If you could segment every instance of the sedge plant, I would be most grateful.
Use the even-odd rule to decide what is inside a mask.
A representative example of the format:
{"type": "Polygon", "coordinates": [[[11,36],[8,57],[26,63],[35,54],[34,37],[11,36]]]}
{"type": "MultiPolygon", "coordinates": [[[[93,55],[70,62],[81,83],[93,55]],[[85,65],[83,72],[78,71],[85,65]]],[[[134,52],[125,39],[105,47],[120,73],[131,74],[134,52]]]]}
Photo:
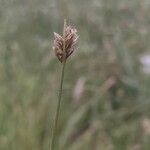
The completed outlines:
{"type": "Polygon", "coordinates": [[[65,69],[66,62],[68,57],[74,52],[78,38],[77,31],[76,29],[69,25],[68,26],[65,19],[64,21],[64,25],[63,34],[62,36],[54,32],[53,51],[54,49],[55,54],[60,62],[62,63],[62,68],[61,75],[60,86],[59,90],[57,106],[55,115],[53,128],[52,131],[52,138],[50,147],[51,149],[49,150],[54,150],[54,146],[55,146],[57,139],[56,141],[56,136],[58,125],[60,111],[62,95],[63,84],[65,69]]]}

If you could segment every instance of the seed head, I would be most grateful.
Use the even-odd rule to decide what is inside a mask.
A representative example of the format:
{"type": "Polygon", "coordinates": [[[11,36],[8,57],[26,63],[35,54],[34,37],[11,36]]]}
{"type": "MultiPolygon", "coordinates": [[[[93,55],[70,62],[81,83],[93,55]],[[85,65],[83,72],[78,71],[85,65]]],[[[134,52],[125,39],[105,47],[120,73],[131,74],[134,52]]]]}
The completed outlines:
{"type": "Polygon", "coordinates": [[[69,25],[66,25],[66,23],[64,20],[64,27],[63,36],[60,35],[54,32],[54,36],[53,49],[54,50],[56,55],[60,62],[66,61],[67,58],[74,52],[78,38],[77,31],[76,29],[69,25]]]}

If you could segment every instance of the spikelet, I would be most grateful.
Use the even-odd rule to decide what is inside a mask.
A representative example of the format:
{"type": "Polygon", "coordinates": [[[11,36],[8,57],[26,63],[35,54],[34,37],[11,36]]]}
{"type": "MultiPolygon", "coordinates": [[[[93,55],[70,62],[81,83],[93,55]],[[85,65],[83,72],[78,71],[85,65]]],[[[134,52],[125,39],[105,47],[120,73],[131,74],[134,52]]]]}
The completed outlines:
{"type": "Polygon", "coordinates": [[[54,50],[56,55],[60,62],[66,61],[67,58],[74,52],[76,45],[78,39],[77,30],[69,25],[66,25],[65,20],[64,22],[64,27],[63,36],[59,35],[59,34],[54,32],[54,36],[53,49],[54,50]]]}

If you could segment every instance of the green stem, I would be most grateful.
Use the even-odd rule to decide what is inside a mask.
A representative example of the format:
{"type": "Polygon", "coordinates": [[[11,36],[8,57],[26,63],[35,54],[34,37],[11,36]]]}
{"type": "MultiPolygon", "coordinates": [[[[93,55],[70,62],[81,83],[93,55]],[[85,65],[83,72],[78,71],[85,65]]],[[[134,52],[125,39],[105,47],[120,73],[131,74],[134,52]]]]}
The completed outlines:
{"type": "Polygon", "coordinates": [[[61,78],[59,92],[58,96],[58,100],[56,112],[55,117],[54,124],[52,132],[52,133],[51,149],[49,150],[54,150],[55,140],[56,142],[55,138],[56,140],[56,136],[58,125],[59,115],[60,111],[61,101],[62,94],[63,84],[64,75],[66,62],[66,53],[65,49],[66,45],[65,40],[65,33],[66,25],[66,21],[64,18],[64,23],[63,36],[63,40],[64,38],[63,43],[63,55],[64,53],[63,58],[63,62],[62,69],[61,78]]]}
{"type": "Polygon", "coordinates": [[[54,150],[55,141],[56,137],[57,130],[59,117],[60,112],[61,100],[62,95],[63,83],[64,77],[65,67],[66,61],[64,61],[62,67],[62,71],[60,85],[58,97],[58,101],[57,106],[55,117],[54,124],[52,132],[54,132],[52,134],[51,149],[49,150],[54,150]]]}

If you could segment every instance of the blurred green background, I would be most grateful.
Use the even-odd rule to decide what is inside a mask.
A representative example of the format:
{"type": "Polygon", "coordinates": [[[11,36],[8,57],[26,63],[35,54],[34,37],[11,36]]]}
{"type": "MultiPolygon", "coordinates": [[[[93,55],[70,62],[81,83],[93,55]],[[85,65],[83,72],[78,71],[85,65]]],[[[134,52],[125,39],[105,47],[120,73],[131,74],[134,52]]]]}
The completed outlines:
{"type": "MultiPolygon", "coordinates": [[[[0,0],[0,150],[50,150],[51,130],[54,117],[57,100],[61,68],[61,64],[56,58],[52,49],[53,36],[53,32],[62,33],[64,17],[68,22],[76,27],[80,36],[77,49],[67,62],[60,119],[57,135],[57,142],[61,150],[150,150],[150,58],[149,54],[150,50],[150,0],[58,0],[0,0]]],[[[56,150],[59,148],[57,143],[56,150]]]]}

